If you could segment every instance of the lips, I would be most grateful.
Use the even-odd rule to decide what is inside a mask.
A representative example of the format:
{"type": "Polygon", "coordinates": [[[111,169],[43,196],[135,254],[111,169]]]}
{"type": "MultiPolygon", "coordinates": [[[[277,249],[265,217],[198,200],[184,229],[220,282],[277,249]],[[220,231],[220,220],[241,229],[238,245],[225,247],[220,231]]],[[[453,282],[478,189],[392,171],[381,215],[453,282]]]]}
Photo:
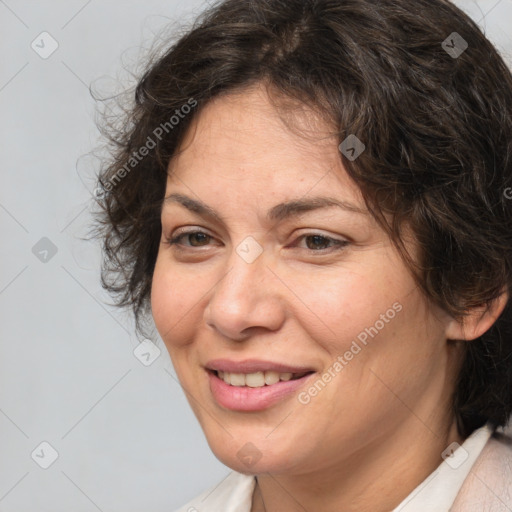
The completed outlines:
{"type": "Polygon", "coordinates": [[[270,371],[280,373],[302,374],[315,371],[313,368],[300,365],[294,366],[282,363],[253,359],[248,359],[240,361],[234,361],[226,359],[216,359],[208,362],[204,367],[208,370],[240,374],[247,374],[270,371]]]}
{"type": "Polygon", "coordinates": [[[294,394],[303,387],[315,371],[310,368],[302,366],[292,366],[287,364],[258,360],[233,361],[224,359],[219,359],[208,362],[205,368],[209,376],[210,390],[215,401],[223,408],[238,411],[257,411],[266,409],[278,403],[294,394]]]}

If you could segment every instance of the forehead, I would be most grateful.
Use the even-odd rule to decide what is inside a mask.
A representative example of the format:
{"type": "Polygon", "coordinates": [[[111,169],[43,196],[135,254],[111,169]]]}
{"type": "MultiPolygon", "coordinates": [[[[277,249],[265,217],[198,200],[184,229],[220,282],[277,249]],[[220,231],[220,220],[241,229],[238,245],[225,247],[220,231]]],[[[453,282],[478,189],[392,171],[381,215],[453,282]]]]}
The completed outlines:
{"type": "Polygon", "coordinates": [[[315,193],[342,195],[363,204],[359,188],[348,176],[343,166],[338,147],[337,131],[310,108],[304,105],[294,105],[288,110],[270,98],[265,88],[260,85],[216,98],[207,104],[197,113],[178,150],[169,165],[170,185],[182,186],[185,181],[196,189],[207,184],[225,196],[227,184],[230,192],[248,187],[259,191],[263,186],[270,195],[294,192],[294,196],[315,193]]]}

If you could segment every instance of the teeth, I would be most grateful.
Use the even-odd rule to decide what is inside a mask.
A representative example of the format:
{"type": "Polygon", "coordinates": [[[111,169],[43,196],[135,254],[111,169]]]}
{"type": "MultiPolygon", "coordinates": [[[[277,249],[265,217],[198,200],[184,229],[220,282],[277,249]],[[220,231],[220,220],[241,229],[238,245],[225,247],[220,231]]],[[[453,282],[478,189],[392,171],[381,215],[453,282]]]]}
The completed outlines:
{"type": "MultiPolygon", "coordinates": [[[[228,384],[239,387],[248,387],[255,388],[275,384],[279,381],[287,381],[291,380],[294,374],[292,373],[280,373],[273,371],[258,372],[247,374],[233,373],[218,371],[217,373],[218,377],[228,384]]],[[[300,377],[306,374],[297,374],[296,377],[300,377]]]]}
{"type": "Polygon", "coordinates": [[[271,385],[276,383],[280,380],[280,376],[278,372],[272,371],[266,371],[268,372],[264,372],[264,376],[265,384],[267,385],[271,385]]]}
{"type": "MultiPolygon", "coordinates": [[[[241,377],[240,381],[245,381],[245,385],[249,387],[261,387],[265,385],[265,380],[263,372],[258,372],[254,373],[244,375],[243,374],[239,374],[241,377]]],[[[237,374],[232,374],[231,378],[231,382],[233,382],[233,376],[237,374]]]]}
{"type": "MultiPolygon", "coordinates": [[[[229,376],[231,385],[236,386],[245,386],[246,384],[246,378],[244,374],[238,374],[232,373],[234,374],[227,375],[229,376]]],[[[226,373],[224,378],[225,380],[226,378],[226,373]]]]}

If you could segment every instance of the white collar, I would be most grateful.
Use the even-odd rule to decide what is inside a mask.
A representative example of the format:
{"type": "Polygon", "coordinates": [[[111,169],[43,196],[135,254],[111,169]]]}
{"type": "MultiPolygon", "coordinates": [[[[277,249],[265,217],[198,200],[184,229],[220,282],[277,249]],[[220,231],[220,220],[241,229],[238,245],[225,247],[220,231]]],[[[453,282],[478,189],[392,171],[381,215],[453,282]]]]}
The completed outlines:
{"type": "Polygon", "coordinates": [[[396,507],[392,512],[430,512],[435,511],[448,512],[476,460],[494,431],[488,424],[474,431],[461,445],[449,447],[443,453],[443,462],[396,507]]]}
{"type": "MultiPolygon", "coordinates": [[[[443,452],[443,462],[391,512],[448,512],[477,458],[492,434],[493,430],[490,426],[486,425],[474,431],[461,445],[454,445],[452,456],[447,456],[451,451],[443,452]]],[[[255,477],[232,471],[219,484],[203,493],[176,512],[238,512],[250,512],[255,484],[255,477]]]]}

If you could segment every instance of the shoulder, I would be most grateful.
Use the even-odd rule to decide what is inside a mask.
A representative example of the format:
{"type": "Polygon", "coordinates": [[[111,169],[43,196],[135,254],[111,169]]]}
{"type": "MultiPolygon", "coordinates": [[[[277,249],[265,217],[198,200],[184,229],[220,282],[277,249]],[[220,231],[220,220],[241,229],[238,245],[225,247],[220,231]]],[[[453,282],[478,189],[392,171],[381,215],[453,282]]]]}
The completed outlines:
{"type": "Polygon", "coordinates": [[[512,424],[506,429],[495,432],[489,439],[476,461],[464,483],[450,511],[455,512],[509,512],[512,508],[512,424]]]}
{"type": "Polygon", "coordinates": [[[224,512],[250,512],[255,481],[254,477],[232,471],[220,482],[174,512],[219,512],[220,509],[224,512]]]}

